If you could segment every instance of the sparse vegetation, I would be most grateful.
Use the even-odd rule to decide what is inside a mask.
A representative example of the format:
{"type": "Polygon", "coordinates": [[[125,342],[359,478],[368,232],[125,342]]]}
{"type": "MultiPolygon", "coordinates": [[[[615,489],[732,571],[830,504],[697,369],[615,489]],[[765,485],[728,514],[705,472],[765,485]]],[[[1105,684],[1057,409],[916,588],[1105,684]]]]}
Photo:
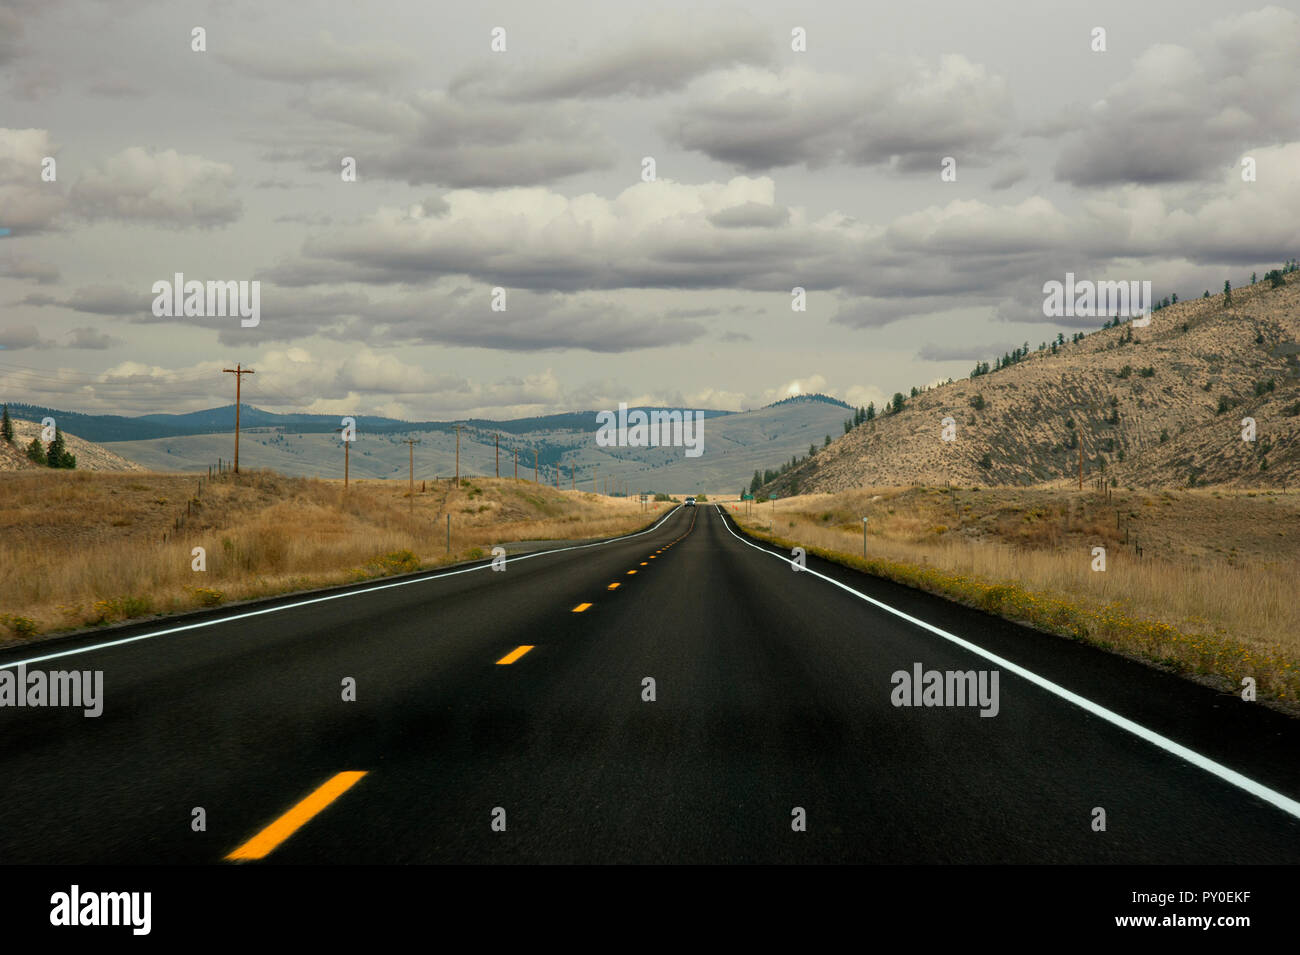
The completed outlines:
{"type": "Polygon", "coordinates": [[[406,482],[354,481],[345,495],[341,482],[294,478],[256,470],[206,483],[195,510],[196,478],[187,476],[80,471],[58,476],[48,470],[34,469],[7,474],[5,499],[0,504],[0,587],[7,613],[5,625],[14,637],[108,624],[158,613],[169,613],[437,566],[504,542],[606,537],[629,532],[662,515],[644,511],[635,499],[615,499],[503,479],[475,478],[476,493],[444,484],[408,499],[406,482]],[[192,547],[206,548],[206,571],[191,570],[192,547]],[[452,514],[452,553],[446,553],[446,514],[452,514]],[[460,512],[472,496],[476,506],[469,516],[460,512]],[[187,500],[192,505],[190,523],[184,523],[187,500]]]}

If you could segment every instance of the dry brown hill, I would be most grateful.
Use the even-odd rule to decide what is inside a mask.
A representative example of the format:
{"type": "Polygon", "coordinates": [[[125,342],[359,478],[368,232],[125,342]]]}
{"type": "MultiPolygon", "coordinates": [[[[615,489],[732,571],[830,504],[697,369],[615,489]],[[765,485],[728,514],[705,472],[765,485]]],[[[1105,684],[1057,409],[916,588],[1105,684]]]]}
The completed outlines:
{"type": "MultiPolygon", "coordinates": [[[[142,471],[146,469],[98,445],[62,431],[68,450],[76,456],[76,469],[92,471],[142,471]]],[[[31,440],[39,436],[41,427],[39,423],[14,418],[12,422],[14,430],[14,441],[12,446],[0,440],[0,471],[39,469],[43,467],[27,459],[25,451],[31,440]]]]}
{"type": "Polygon", "coordinates": [[[1300,274],[1292,273],[1280,289],[1263,282],[1233,291],[1230,306],[1223,295],[1184,302],[1154,312],[1149,327],[1122,326],[1092,332],[1079,342],[1031,354],[1027,359],[989,374],[937,387],[908,400],[902,410],[857,427],[774,481],[765,491],[781,494],[834,492],[854,487],[928,485],[1065,485],[1077,480],[1078,444],[1082,444],[1085,483],[1102,476],[1126,487],[1179,487],[1209,485],[1287,487],[1300,482],[1300,274]],[[949,415],[956,421],[956,441],[941,441],[942,419],[949,415]],[[1254,418],[1258,434],[1253,442],[1242,441],[1242,418],[1254,418]]]}

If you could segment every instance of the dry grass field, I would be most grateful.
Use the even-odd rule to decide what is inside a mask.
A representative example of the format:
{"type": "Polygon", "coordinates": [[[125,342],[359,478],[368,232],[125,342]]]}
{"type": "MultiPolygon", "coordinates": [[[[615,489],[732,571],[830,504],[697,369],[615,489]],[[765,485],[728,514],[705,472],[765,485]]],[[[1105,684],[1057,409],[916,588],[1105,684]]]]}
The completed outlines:
{"type": "Polygon", "coordinates": [[[666,504],[644,512],[638,502],[505,479],[466,478],[458,490],[445,480],[409,497],[406,482],[379,481],[353,482],[345,493],[341,481],[289,478],[267,471],[211,479],[149,473],[68,472],[39,469],[0,476],[0,639],[16,639],[398,573],[490,555],[492,546],[514,542],[597,538],[629,533],[663,514],[666,504]],[[206,571],[192,570],[192,548],[206,549],[206,571]],[[451,517],[451,551],[447,551],[447,515],[451,517]]]}
{"type": "Polygon", "coordinates": [[[815,553],[1057,633],[1160,664],[1240,693],[1244,676],[1256,678],[1260,696],[1292,705],[1300,698],[1300,602],[1295,599],[1300,560],[1300,492],[1215,490],[1116,491],[1108,502],[1100,494],[1048,488],[1001,488],[950,491],[946,488],[868,488],[750,505],[725,504],[745,527],[787,546],[800,545],[815,553]],[[1096,545],[1106,548],[1105,572],[1092,570],[1096,545]],[[867,560],[862,559],[862,516],[868,516],[867,560]]]}

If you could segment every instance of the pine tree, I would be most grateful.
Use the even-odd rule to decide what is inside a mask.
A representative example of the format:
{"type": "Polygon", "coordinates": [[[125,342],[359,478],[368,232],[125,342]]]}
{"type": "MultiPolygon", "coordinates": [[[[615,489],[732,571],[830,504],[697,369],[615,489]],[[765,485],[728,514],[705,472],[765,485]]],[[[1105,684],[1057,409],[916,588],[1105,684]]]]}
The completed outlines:
{"type": "Polygon", "coordinates": [[[865,410],[864,421],[873,421],[876,416],[876,411],[874,406],[874,402],[870,402],[865,410]]]}
{"type": "Polygon", "coordinates": [[[60,469],[70,469],[75,468],[75,456],[67,451],[66,444],[61,432],[56,425],[55,435],[46,452],[46,462],[49,467],[60,469]]]}
{"type": "Polygon", "coordinates": [[[38,437],[32,439],[26,450],[27,457],[32,461],[42,466],[46,465],[47,461],[45,450],[38,437]]]}
{"type": "Polygon", "coordinates": [[[0,420],[0,436],[6,442],[12,444],[14,435],[12,424],[7,404],[3,406],[3,416],[0,420]]]}
{"type": "Polygon", "coordinates": [[[1225,304],[1231,304],[1232,299],[1230,282],[1226,279],[1224,284],[1225,304]]]}

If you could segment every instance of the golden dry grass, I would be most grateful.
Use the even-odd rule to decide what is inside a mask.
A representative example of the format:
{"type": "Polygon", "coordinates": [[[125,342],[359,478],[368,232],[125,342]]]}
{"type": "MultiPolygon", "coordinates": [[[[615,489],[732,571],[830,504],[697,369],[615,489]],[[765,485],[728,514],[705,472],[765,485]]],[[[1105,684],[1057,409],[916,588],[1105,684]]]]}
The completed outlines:
{"type": "Polygon", "coordinates": [[[789,544],[1049,630],[1205,676],[1240,690],[1242,677],[1255,677],[1262,695],[1294,703],[1300,696],[1300,609],[1294,582],[1300,565],[1300,536],[1290,531],[1300,520],[1300,494],[1202,491],[1122,493],[1106,503],[1097,495],[1050,489],[988,489],[957,492],[955,500],[942,488],[878,488],[790,498],[768,503],[731,511],[744,526],[789,544]],[[1094,545],[1106,548],[1106,571],[1092,571],[1094,545]],[[867,560],[863,562],[861,517],[869,516],[867,560]],[[1138,557],[1132,539],[1142,541],[1143,555],[1138,557]]]}
{"type": "Polygon", "coordinates": [[[248,472],[211,481],[173,475],[33,471],[9,473],[0,479],[0,620],[0,635],[16,638],[353,581],[488,556],[493,546],[511,542],[598,538],[631,532],[663,513],[664,505],[645,513],[636,502],[503,479],[473,478],[457,490],[446,480],[408,498],[406,484],[380,481],[354,482],[345,492],[341,482],[287,477],[268,472],[248,472]],[[192,570],[192,547],[206,549],[206,572],[192,570]],[[451,517],[451,552],[447,552],[447,515],[451,517]]]}

